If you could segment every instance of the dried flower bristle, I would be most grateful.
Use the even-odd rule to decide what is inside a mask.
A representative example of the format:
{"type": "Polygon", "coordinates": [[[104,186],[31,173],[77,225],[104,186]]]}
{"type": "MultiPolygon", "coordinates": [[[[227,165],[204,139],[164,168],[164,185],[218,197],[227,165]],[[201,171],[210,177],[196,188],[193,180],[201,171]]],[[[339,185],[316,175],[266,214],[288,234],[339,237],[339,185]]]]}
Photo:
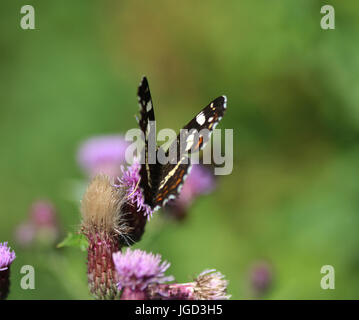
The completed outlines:
{"type": "Polygon", "coordinates": [[[114,187],[112,181],[108,176],[102,175],[97,175],[90,183],[83,197],[81,205],[82,218],[83,218],[82,226],[86,234],[90,233],[103,232],[110,234],[115,234],[122,235],[127,233],[129,228],[122,216],[122,211],[121,209],[125,201],[123,189],[114,187]]]}
{"type": "Polygon", "coordinates": [[[225,300],[230,298],[230,295],[227,295],[226,290],[227,292],[228,281],[224,279],[224,275],[214,269],[209,270],[205,270],[197,277],[195,281],[196,285],[194,287],[194,298],[197,300],[225,300]]]}
{"type": "Polygon", "coordinates": [[[112,258],[112,254],[121,249],[122,245],[121,239],[126,239],[128,233],[131,229],[123,218],[122,209],[125,200],[123,189],[114,187],[110,177],[103,175],[97,175],[90,183],[85,193],[81,204],[82,220],[82,231],[87,237],[89,242],[87,267],[88,265],[88,282],[90,291],[96,299],[115,299],[119,297],[119,293],[116,286],[117,283],[115,270],[112,258]]]}

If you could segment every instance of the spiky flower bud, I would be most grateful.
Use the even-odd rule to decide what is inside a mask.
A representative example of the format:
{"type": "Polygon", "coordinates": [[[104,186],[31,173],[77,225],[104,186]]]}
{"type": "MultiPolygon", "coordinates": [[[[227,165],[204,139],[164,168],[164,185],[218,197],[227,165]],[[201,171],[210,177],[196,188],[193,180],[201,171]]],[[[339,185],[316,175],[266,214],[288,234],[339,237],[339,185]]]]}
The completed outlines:
{"type": "Polygon", "coordinates": [[[0,243],[0,300],[3,300],[7,298],[9,292],[10,282],[10,266],[16,257],[15,252],[11,250],[9,246],[8,248],[7,242],[3,242],[5,243],[0,243]]]}
{"type": "Polygon", "coordinates": [[[118,291],[116,287],[116,282],[112,254],[120,250],[123,246],[130,245],[140,240],[143,233],[147,219],[144,209],[144,205],[140,206],[134,199],[139,199],[141,192],[137,190],[139,182],[138,168],[131,166],[128,170],[123,172],[123,180],[120,181],[121,185],[114,185],[112,179],[107,176],[103,175],[96,176],[90,183],[83,197],[81,206],[82,218],[82,231],[87,237],[89,241],[88,254],[88,280],[91,293],[98,299],[113,299],[118,298],[118,291]],[[136,198],[132,197],[136,193],[136,198]]]}
{"type": "Polygon", "coordinates": [[[124,202],[124,195],[121,189],[114,187],[109,177],[102,175],[95,177],[89,185],[83,197],[81,205],[82,221],[82,231],[87,237],[89,241],[88,254],[88,280],[90,292],[98,299],[114,299],[118,297],[118,292],[116,286],[116,276],[112,256],[113,252],[118,251],[121,246],[120,238],[125,237],[128,232],[128,227],[126,223],[122,218],[122,213],[121,208],[124,202]]]}

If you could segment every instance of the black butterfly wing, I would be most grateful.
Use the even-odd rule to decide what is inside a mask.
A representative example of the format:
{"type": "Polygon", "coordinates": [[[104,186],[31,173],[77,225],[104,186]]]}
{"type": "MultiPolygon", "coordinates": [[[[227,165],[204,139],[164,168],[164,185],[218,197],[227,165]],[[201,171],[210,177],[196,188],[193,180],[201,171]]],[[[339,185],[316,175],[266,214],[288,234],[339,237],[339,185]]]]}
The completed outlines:
{"type": "Polygon", "coordinates": [[[141,118],[139,122],[140,128],[145,134],[148,121],[155,121],[154,111],[152,101],[151,95],[148,82],[146,77],[143,77],[138,88],[138,100],[140,107],[140,112],[141,118]]]}
{"type": "Polygon", "coordinates": [[[196,152],[204,148],[204,147],[209,140],[213,131],[220,121],[225,113],[227,101],[226,96],[220,96],[214,100],[208,105],[200,112],[184,127],[185,131],[182,141],[182,150],[190,152],[196,152]]]}
{"type": "MultiPolygon", "coordinates": [[[[222,118],[226,109],[226,96],[220,96],[214,100],[199,113],[185,126],[170,147],[177,148],[176,159],[169,158],[169,162],[161,167],[159,171],[160,177],[156,192],[152,201],[152,206],[156,208],[161,207],[169,200],[177,197],[191,168],[189,155],[202,149],[209,140],[214,129],[222,118]]],[[[166,155],[168,156],[171,152],[167,151],[166,155]]]]}
{"type": "Polygon", "coordinates": [[[141,161],[140,177],[141,177],[140,183],[140,187],[142,190],[146,203],[152,207],[152,202],[154,195],[154,193],[159,175],[160,165],[156,163],[149,164],[149,158],[152,156],[156,156],[156,154],[150,156],[149,143],[150,135],[151,133],[155,135],[155,132],[150,132],[156,128],[150,125],[150,122],[154,122],[155,118],[152,100],[148,83],[147,78],[143,77],[138,88],[138,99],[140,107],[140,116],[139,125],[142,132],[143,132],[145,145],[143,150],[141,156],[144,161],[141,161]]]}

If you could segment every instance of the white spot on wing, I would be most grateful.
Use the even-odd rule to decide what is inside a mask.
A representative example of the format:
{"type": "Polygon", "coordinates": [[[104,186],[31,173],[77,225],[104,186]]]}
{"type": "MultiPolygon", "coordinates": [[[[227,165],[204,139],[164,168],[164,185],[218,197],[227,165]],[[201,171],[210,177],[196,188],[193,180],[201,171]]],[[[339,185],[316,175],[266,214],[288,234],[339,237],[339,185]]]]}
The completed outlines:
{"type": "Polygon", "coordinates": [[[206,119],[204,114],[203,113],[202,111],[201,113],[200,113],[196,116],[196,120],[199,125],[203,125],[204,124],[206,119]]]}
{"type": "Polygon", "coordinates": [[[146,107],[146,111],[148,112],[152,109],[152,105],[151,101],[149,101],[146,107]]]}
{"type": "Polygon", "coordinates": [[[223,106],[225,110],[227,106],[227,97],[225,95],[221,96],[224,98],[224,105],[223,106]]]}

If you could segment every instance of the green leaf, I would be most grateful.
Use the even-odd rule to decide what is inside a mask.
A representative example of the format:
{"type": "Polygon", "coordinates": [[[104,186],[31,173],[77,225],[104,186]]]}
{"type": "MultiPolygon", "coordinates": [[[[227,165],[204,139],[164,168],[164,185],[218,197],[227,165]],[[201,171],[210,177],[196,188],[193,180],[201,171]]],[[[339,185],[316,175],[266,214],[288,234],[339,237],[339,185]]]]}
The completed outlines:
{"type": "Polygon", "coordinates": [[[79,248],[83,251],[86,251],[88,244],[87,238],[82,234],[74,234],[71,232],[69,232],[65,239],[57,245],[57,248],[68,247],[75,247],[79,248]]]}

